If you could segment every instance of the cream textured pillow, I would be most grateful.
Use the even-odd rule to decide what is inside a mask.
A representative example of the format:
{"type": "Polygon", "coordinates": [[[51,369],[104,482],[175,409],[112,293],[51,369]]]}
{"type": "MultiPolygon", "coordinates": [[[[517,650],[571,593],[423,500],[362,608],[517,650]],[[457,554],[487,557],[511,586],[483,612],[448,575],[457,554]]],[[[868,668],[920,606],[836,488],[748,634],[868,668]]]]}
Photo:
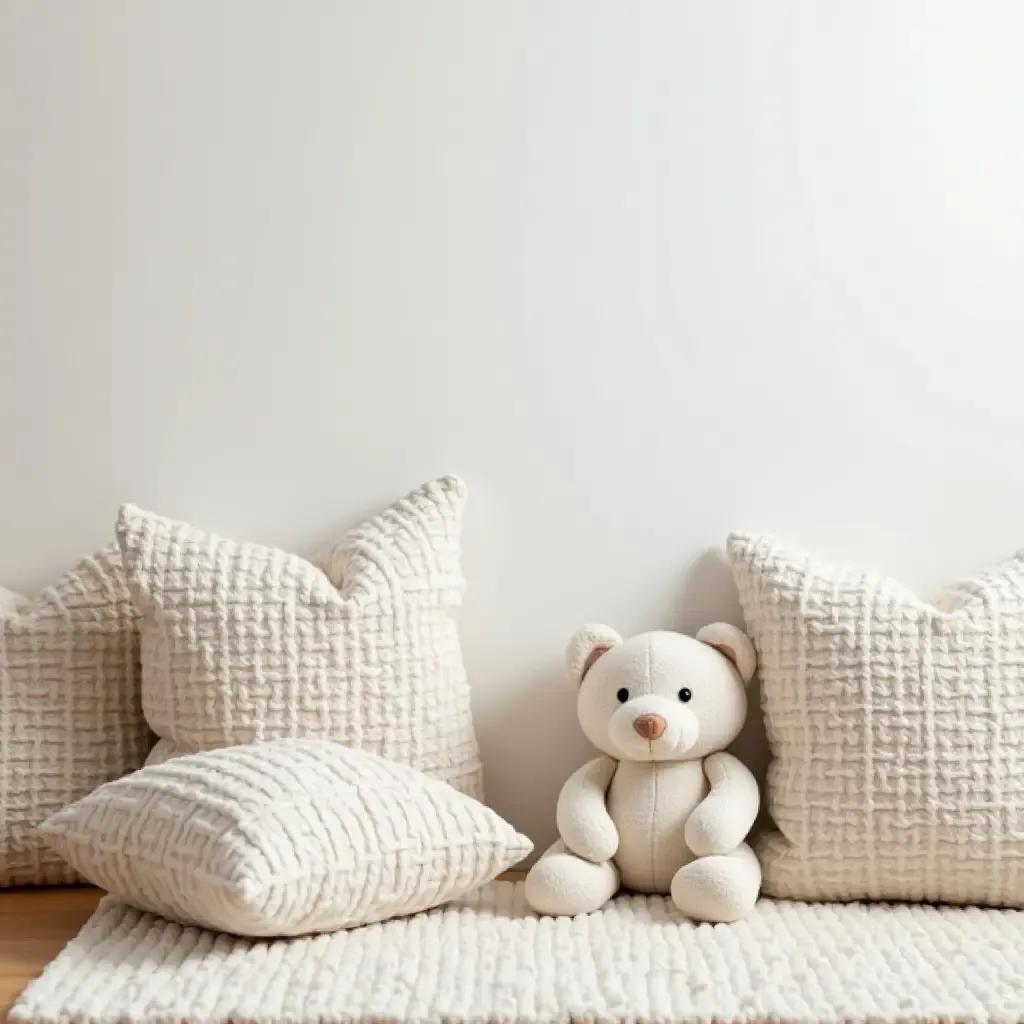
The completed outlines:
{"type": "Polygon", "coordinates": [[[140,767],[153,741],[142,714],[139,686],[137,615],[125,582],[119,551],[114,544],[84,560],[52,586],[31,598],[0,589],[0,887],[71,883],[78,880],[66,864],[43,844],[34,829],[48,816],[107,781],[140,767]]]}
{"type": "Polygon", "coordinates": [[[766,725],[774,759],[768,777],[769,808],[779,829],[760,844],[765,894],[808,900],[895,899],[1024,906],[1024,554],[954,587],[936,604],[925,603],[889,577],[826,565],[759,537],[732,535],[727,547],[748,626],[758,651],[766,725]]]}
{"type": "Polygon", "coordinates": [[[279,740],[176,758],[105,786],[51,818],[41,829],[49,842],[85,876],[123,901],[176,920],[246,936],[295,935],[365,924],[430,908],[471,891],[527,856],[533,845],[486,806],[408,767],[325,740],[279,740]]]}
{"type": "Polygon", "coordinates": [[[456,623],[465,584],[460,570],[460,528],[466,491],[460,480],[449,476],[418,490],[354,531],[325,557],[326,571],[297,556],[254,544],[237,543],[127,505],[121,512],[117,529],[132,590],[142,614],[143,703],[146,717],[161,741],[151,760],[244,743],[288,737],[323,737],[408,764],[473,796],[482,797],[481,767],[456,623]]]}

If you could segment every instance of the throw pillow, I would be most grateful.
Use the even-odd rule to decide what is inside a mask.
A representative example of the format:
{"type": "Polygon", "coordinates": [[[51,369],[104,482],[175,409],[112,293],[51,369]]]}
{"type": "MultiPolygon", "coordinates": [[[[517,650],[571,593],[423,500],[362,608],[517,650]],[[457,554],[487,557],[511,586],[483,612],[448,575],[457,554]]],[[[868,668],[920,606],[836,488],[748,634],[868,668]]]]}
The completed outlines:
{"type": "Polygon", "coordinates": [[[260,545],[234,542],[128,505],[122,509],[117,527],[130,585],[142,615],[143,705],[149,724],[161,738],[150,763],[174,756],[243,743],[289,737],[329,738],[407,764],[476,797],[482,797],[481,767],[456,624],[464,587],[460,566],[460,527],[466,491],[460,480],[450,476],[421,488],[358,528],[324,557],[326,570],[297,556],[260,545]]]}
{"type": "Polygon", "coordinates": [[[486,806],[408,767],[327,740],[282,740],[223,749],[173,759],[109,784],[52,817],[41,829],[49,842],[85,876],[124,902],[181,922],[251,936],[297,935],[365,924],[433,907],[471,891],[528,855],[533,845],[486,806]]]}
{"type": "Polygon", "coordinates": [[[760,537],[733,534],[727,546],[748,627],[758,651],[767,734],[774,759],[768,775],[768,802],[778,830],[761,840],[765,894],[807,900],[893,899],[1024,906],[1024,553],[953,587],[938,602],[929,604],[886,576],[828,565],[760,537]]]}
{"type": "Polygon", "coordinates": [[[73,883],[78,879],[65,863],[43,844],[34,829],[48,816],[102,784],[141,766],[152,742],[142,714],[139,685],[137,616],[127,589],[119,551],[112,545],[84,560],[53,585],[32,598],[0,590],[0,887],[73,883]]]}

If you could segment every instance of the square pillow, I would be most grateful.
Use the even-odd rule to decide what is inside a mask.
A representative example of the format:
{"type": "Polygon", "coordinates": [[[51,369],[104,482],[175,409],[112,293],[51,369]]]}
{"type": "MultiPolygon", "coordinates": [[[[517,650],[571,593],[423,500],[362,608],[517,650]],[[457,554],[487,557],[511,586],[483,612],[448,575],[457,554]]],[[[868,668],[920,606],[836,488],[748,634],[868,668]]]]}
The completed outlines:
{"type": "Polygon", "coordinates": [[[279,740],[175,758],[109,784],[49,819],[40,831],[80,873],[124,902],[184,923],[250,936],[298,935],[365,924],[434,907],[469,892],[529,855],[533,845],[486,806],[408,767],[327,740],[279,740]]]}
{"type": "Polygon", "coordinates": [[[43,843],[34,829],[51,814],[108,781],[141,767],[153,742],[141,710],[137,615],[127,588],[119,550],[113,544],[79,564],[51,586],[31,598],[0,589],[0,887],[63,884],[79,881],[69,867],[43,843]]]}
{"type": "Polygon", "coordinates": [[[1024,553],[953,587],[932,605],[883,575],[827,565],[760,536],[732,535],[727,548],[748,627],[758,651],[765,718],[773,758],[768,777],[768,805],[778,830],[763,838],[759,847],[766,895],[807,900],[908,900],[1024,906],[1024,553]]]}
{"type": "Polygon", "coordinates": [[[482,774],[456,620],[465,584],[460,569],[460,526],[467,491],[459,479],[449,476],[419,489],[352,532],[322,559],[325,568],[277,549],[228,540],[128,505],[121,510],[117,530],[132,591],[141,613],[143,707],[150,725],[161,739],[150,761],[238,744],[289,737],[327,738],[409,765],[472,796],[482,798],[482,774]]]}

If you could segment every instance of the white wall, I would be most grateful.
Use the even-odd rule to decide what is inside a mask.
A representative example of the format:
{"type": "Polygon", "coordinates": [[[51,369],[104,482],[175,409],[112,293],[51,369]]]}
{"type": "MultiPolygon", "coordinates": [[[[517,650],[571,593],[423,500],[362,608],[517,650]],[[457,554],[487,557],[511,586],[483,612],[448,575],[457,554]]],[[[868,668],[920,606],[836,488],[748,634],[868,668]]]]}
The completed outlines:
{"type": "Polygon", "coordinates": [[[222,532],[306,551],[428,476],[457,470],[474,490],[466,531],[467,602],[463,632],[493,804],[540,841],[551,838],[554,795],[585,751],[558,668],[565,639],[583,621],[604,620],[627,632],[739,615],[729,578],[713,553],[730,528],[766,528],[827,555],[883,566],[911,585],[929,586],[1023,546],[1024,136],[1024,6],[1016,2],[578,2],[178,0],[175,4],[5,2],[0,9],[0,539],[0,581],[32,588],[108,537],[117,505],[126,499],[222,532]]]}

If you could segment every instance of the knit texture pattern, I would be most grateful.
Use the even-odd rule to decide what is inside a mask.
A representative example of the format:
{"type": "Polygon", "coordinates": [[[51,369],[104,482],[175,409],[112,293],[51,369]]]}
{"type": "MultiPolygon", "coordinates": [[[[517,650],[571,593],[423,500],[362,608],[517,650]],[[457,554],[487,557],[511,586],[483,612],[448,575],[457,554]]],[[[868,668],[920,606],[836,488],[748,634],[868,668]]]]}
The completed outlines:
{"type": "Polygon", "coordinates": [[[765,894],[802,899],[845,900],[865,898],[1024,906],[1024,555],[950,588],[935,605],[926,603],[886,576],[826,565],[759,536],[733,535],[728,550],[748,628],[758,649],[767,732],[773,756],[767,787],[769,809],[779,830],[764,837],[759,845],[765,894]]]}
{"type": "Polygon", "coordinates": [[[141,766],[152,742],[142,714],[139,685],[137,616],[127,589],[119,551],[112,545],[80,563],[57,582],[32,598],[0,591],[0,887],[73,883],[78,880],[69,867],[41,842],[34,829],[51,814],[105,782],[141,766]]]}
{"type": "Polygon", "coordinates": [[[963,1021],[1014,1022],[1024,1019],[1021,950],[1024,946],[1024,912],[884,905],[812,905],[762,900],[747,919],[732,925],[695,925],[682,918],[665,897],[621,896],[597,913],[571,918],[537,918],[525,905],[522,883],[495,882],[440,910],[375,926],[311,939],[252,942],[176,925],[105,899],[82,931],[13,1006],[10,1020],[40,1024],[161,1024],[172,1021],[277,1024],[369,1024],[373,1022],[516,1022],[686,1024],[690,1022],[930,1022],[963,1021]]]}
{"type": "Polygon", "coordinates": [[[121,512],[117,529],[133,595],[142,613],[143,705],[149,724],[162,739],[151,760],[238,744],[288,737],[322,737],[408,764],[473,796],[482,797],[482,774],[456,620],[465,586],[460,567],[460,530],[466,491],[460,479],[449,476],[419,489],[358,528],[325,554],[320,566],[273,548],[228,540],[127,505],[121,512]]]}
{"type": "Polygon", "coordinates": [[[42,826],[43,835],[83,876],[129,904],[183,922],[251,936],[304,934],[370,923],[435,906],[489,881],[528,855],[533,845],[483,804],[408,767],[325,740],[279,740],[175,758],[109,784],[55,815],[42,826]]]}

